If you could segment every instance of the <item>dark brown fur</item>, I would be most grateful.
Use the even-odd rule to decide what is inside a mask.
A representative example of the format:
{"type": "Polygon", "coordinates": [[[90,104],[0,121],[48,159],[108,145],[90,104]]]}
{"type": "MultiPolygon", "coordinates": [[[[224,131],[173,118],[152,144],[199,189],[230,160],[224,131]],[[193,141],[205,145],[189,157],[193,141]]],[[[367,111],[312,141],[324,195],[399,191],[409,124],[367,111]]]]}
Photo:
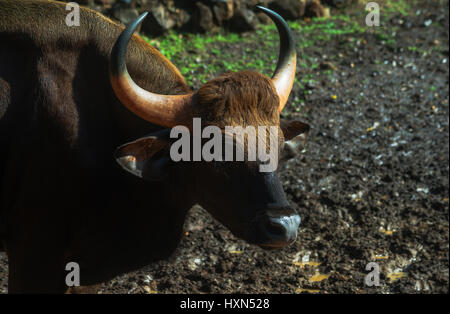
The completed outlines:
{"type": "MultiPolygon", "coordinates": [[[[193,203],[184,197],[184,204],[176,205],[165,203],[167,190],[127,176],[114,162],[114,150],[123,143],[137,138],[159,128],[137,117],[124,108],[115,96],[110,85],[108,71],[110,50],[123,28],[91,10],[81,8],[80,27],[68,27],[65,23],[66,12],[64,2],[0,0],[0,241],[6,243],[0,249],[6,249],[10,261],[9,276],[9,291],[64,291],[60,276],[66,262],[83,255],[82,270],[86,284],[100,282],[111,276],[146,264],[151,260],[167,256],[179,240],[184,214],[193,203]],[[166,211],[173,208],[171,221],[149,210],[148,199],[149,189],[158,194],[159,198],[150,200],[153,205],[166,211]],[[158,230],[164,225],[169,232],[164,245],[156,243],[154,250],[148,250],[157,237],[147,233],[147,228],[158,230]],[[128,252],[125,260],[113,258],[111,254],[116,251],[128,252]],[[116,195],[111,204],[108,195],[116,195]]],[[[166,94],[183,94],[191,91],[172,63],[137,36],[133,36],[127,57],[128,70],[138,85],[150,91],[166,94]]]]}
{"type": "MultiPolygon", "coordinates": [[[[67,27],[65,4],[51,1],[30,1],[0,0],[0,237],[9,256],[9,292],[61,292],[66,290],[64,280],[66,262],[80,262],[82,284],[95,284],[166,257],[173,252],[179,241],[186,212],[195,203],[201,204],[239,236],[254,234],[249,222],[270,204],[285,211],[288,205],[277,177],[253,173],[243,165],[233,164],[226,178],[209,165],[175,163],[167,172],[168,178],[161,182],[148,182],[128,174],[116,164],[113,156],[116,148],[160,128],[133,115],[115,97],[109,81],[109,54],[116,39],[123,28],[92,10],[82,9],[80,27],[67,27]]],[[[197,95],[196,115],[201,117],[204,125],[279,125],[278,99],[270,79],[254,72],[243,72],[223,75],[200,88],[197,95]]],[[[191,92],[183,78],[171,62],[137,36],[133,36],[127,57],[127,63],[130,74],[137,84],[148,91],[163,94],[182,94],[191,92]]]]}
{"type": "MultiPolygon", "coordinates": [[[[25,48],[38,48],[41,52],[64,51],[81,51],[83,47],[90,46],[94,47],[99,54],[108,58],[115,40],[123,29],[123,27],[93,10],[81,7],[80,14],[80,26],[68,27],[65,23],[66,16],[70,12],[65,10],[66,3],[56,1],[24,0],[19,1],[13,0],[0,0],[0,30],[3,36],[16,40],[22,39],[25,48]]],[[[148,44],[135,34],[128,48],[128,57],[127,61],[136,80],[141,79],[144,86],[150,86],[151,91],[170,94],[186,93],[190,91],[181,75],[176,67],[156,49],[148,44]],[[148,76],[149,71],[155,74],[152,78],[148,76]]]]}
{"type": "MultiPolygon", "coordinates": [[[[197,104],[195,115],[201,117],[203,126],[210,125],[214,125],[223,129],[227,126],[240,126],[244,128],[248,126],[254,126],[256,130],[256,136],[258,136],[258,126],[266,126],[268,132],[270,126],[280,126],[280,121],[278,107],[279,99],[272,82],[269,78],[259,73],[251,71],[242,71],[235,73],[227,73],[209,81],[198,90],[197,95],[198,106],[197,104]]],[[[282,130],[278,129],[278,148],[280,149],[284,140],[282,130]]],[[[248,154],[247,137],[244,141],[245,157],[248,154]]],[[[267,136],[266,141],[267,152],[269,150],[270,141],[267,136]]]]}

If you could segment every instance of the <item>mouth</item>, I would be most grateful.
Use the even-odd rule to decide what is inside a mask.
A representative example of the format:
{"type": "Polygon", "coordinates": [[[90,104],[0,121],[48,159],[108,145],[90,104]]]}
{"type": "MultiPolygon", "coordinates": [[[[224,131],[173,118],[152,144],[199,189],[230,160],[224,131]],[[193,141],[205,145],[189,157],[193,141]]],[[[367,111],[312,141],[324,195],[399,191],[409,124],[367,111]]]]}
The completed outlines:
{"type": "Polygon", "coordinates": [[[282,244],[257,244],[259,247],[263,249],[268,251],[273,250],[279,250],[288,246],[290,245],[282,244]]]}
{"type": "Polygon", "coordinates": [[[278,250],[287,247],[291,245],[296,241],[294,240],[289,242],[283,241],[277,241],[265,243],[257,243],[255,244],[265,250],[278,250]]]}

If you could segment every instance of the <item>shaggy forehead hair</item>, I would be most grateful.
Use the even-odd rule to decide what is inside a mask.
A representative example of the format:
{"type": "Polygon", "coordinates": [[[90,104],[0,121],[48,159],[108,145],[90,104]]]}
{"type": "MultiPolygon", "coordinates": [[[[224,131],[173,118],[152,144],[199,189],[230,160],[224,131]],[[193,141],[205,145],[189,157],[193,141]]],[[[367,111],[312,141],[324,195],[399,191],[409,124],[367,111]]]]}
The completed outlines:
{"type": "Polygon", "coordinates": [[[256,72],[248,71],[225,74],[210,81],[201,87],[197,93],[197,103],[195,115],[202,118],[202,125],[215,125],[221,128],[228,126],[274,126],[279,126],[279,117],[278,106],[279,100],[272,82],[269,78],[256,72]]]}
{"type": "MultiPolygon", "coordinates": [[[[236,73],[227,73],[216,78],[203,85],[197,92],[197,105],[195,109],[194,115],[201,118],[202,126],[213,125],[221,128],[223,133],[226,126],[239,127],[245,128],[252,125],[255,129],[257,139],[261,135],[266,137],[266,152],[271,151],[269,146],[272,141],[277,142],[278,147],[275,152],[279,153],[284,139],[283,134],[280,128],[280,123],[278,107],[279,99],[271,79],[259,73],[251,71],[244,71],[236,73]],[[258,126],[266,126],[266,134],[259,134],[258,126]],[[271,132],[270,126],[276,126],[278,131],[276,138],[271,132]]],[[[248,139],[246,136],[243,143],[235,141],[235,145],[240,146],[244,151],[244,157],[247,162],[249,150],[248,139]]],[[[252,165],[257,169],[256,164],[252,165]]]]}

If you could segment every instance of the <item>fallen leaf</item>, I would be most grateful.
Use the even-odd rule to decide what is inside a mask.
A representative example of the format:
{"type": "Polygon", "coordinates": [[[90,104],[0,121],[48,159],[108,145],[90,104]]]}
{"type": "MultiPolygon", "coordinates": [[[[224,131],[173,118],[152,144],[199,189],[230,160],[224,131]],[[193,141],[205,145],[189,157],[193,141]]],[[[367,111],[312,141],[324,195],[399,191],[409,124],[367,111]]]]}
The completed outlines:
{"type": "Polygon", "coordinates": [[[387,235],[392,235],[394,231],[395,230],[387,230],[382,227],[381,226],[379,230],[382,234],[383,233],[387,235]]]}
{"type": "Polygon", "coordinates": [[[314,282],[318,282],[328,279],[330,276],[330,274],[327,275],[318,273],[317,274],[309,278],[309,281],[314,282]]]}
{"type": "Polygon", "coordinates": [[[406,273],[404,272],[396,272],[392,273],[387,275],[387,276],[390,280],[391,283],[400,279],[404,277],[406,277],[406,273]]]}
{"type": "Polygon", "coordinates": [[[143,286],[143,289],[149,294],[156,294],[159,293],[155,290],[153,290],[148,286],[143,286]]]}

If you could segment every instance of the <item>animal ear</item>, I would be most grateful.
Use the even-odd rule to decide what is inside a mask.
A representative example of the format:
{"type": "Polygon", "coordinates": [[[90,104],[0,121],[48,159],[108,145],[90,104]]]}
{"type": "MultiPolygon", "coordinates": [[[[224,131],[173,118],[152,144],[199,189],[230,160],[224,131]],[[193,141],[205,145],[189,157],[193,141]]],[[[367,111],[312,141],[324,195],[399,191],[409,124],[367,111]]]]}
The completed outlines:
{"type": "Polygon", "coordinates": [[[166,177],[168,173],[168,167],[170,163],[170,158],[168,153],[168,149],[170,146],[165,132],[158,132],[123,145],[116,149],[114,157],[120,166],[127,171],[137,176],[150,181],[160,181],[166,177]]]}
{"type": "Polygon", "coordinates": [[[283,132],[284,138],[285,136],[285,141],[283,149],[280,160],[283,161],[290,159],[298,155],[303,148],[306,141],[307,137],[310,127],[308,124],[295,120],[291,121],[280,119],[280,126],[283,132]]]}

